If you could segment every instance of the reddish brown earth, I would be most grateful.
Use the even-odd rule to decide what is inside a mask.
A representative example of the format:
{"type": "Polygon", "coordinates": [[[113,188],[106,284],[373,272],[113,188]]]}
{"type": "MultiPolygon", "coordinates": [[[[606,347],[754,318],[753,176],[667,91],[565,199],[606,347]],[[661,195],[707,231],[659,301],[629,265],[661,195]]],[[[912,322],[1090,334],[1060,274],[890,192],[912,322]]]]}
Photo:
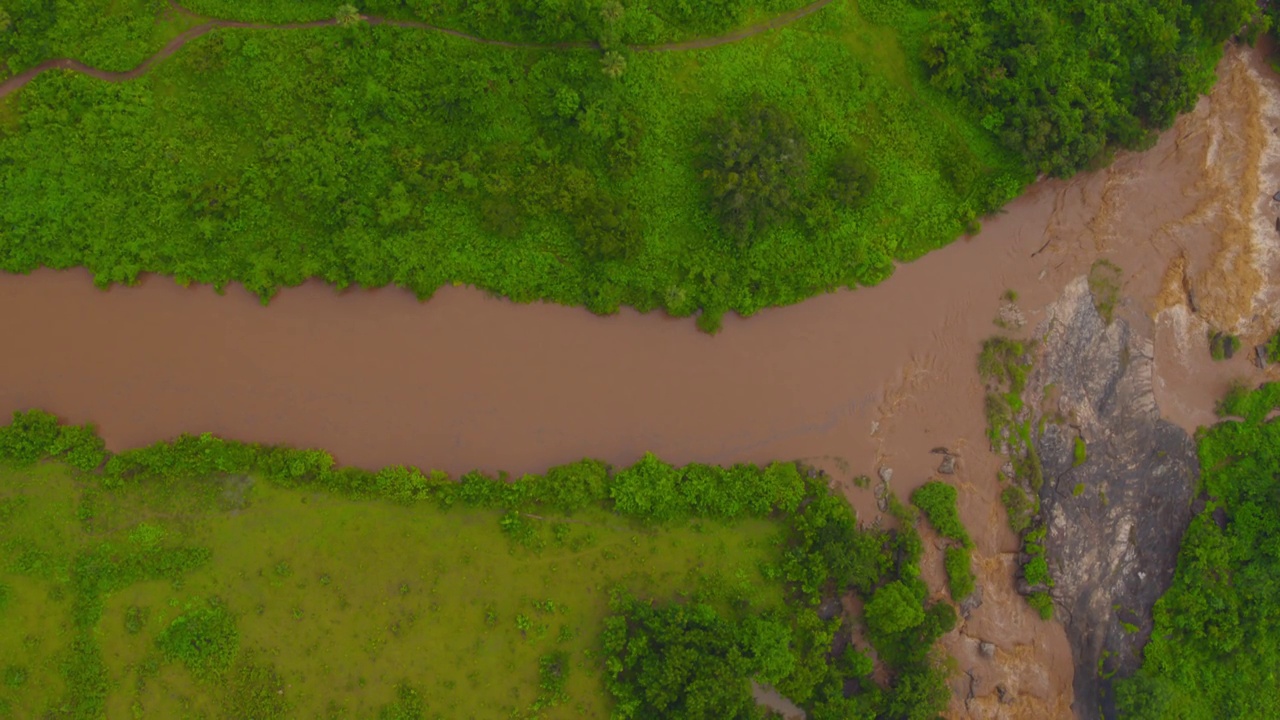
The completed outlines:
{"type": "MultiPolygon", "coordinates": [[[[1255,55],[1232,51],[1223,63],[1219,88],[1145,153],[1122,155],[1108,170],[1040,184],[988,221],[983,232],[905,266],[880,287],[836,293],[746,319],[730,318],[719,336],[699,334],[690,321],[626,312],[607,318],[552,305],[518,306],[466,288],[449,288],[424,305],[398,290],[337,293],[317,282],[284,292],[267,308],[239,289],[221,297],[206,287],[184,289],[163,278],[148,278],[141,287],[98,292],[83,271],[0,277],[0,378],[0,412],[40,406],[75,422],[95,421],[114,450],[186,432],[211,431],[231,438],[328,448],[343,462],[372,467],[398,462],[448,470],[535,471],[587,455],[627,464],[648,450],[676,463],[803,459],[827,469],[868,521],[876,514],[870,491],[854,487],[852,477],[892,466],[892,486],[902,495],[935,474],[938,445],[960,454],[961,511],[975,538],[984,603],[948,641],[958,663],[956,717],[1070,717],[1072,656],[1060,624],[1041,622],[1011,589],[1017,539],[1006,527],[994,473],[1002,461],[988,451],[975,360],[982,339],[993,334],[1003,291],[1013,289],[1029,329],[1043,318],[1043,308],[1100,256],[1124,269],[1122,314],[1155,338],[1158,402],[1165,416],[1189,429],[1212,420],[1212,403],[1232,377],[1262,378],[1242,354],[1225,364],[1208,361],[1205,319],[1258,340],[1279,320],[1271,311],[1278,205],[1268,198],[1279,189],[1277,81],[1255,55]],[[990,660],[978,652],[979,639],[999,646],[990,660]],[[1189,312],[1185,286],[1194,290],[1200,313],[1189,312]]],[[[931,553],[931,585],[941,587],[941,560],[931,553]]]]}

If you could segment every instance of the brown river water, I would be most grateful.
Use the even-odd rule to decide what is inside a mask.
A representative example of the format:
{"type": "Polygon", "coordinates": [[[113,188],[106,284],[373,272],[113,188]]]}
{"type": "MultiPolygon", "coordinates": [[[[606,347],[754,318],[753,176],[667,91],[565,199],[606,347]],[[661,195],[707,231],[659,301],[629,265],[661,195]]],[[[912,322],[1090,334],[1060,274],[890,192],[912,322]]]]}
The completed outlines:
{"type": "MultiPolygon", "coordinates": [[[[338,293],[317,282],[283,292],[266,308],[238,288],[221,297],[207,287],[181,288],[165,278],[149,277],[138,287],[96,291],[83,270],[0,277],[0,412],[40,406],[75,422],[96,422],[113,450],[132,447],[185,432],[212,432],[231,438],[327,448],[342,462],[370,467],[402,463],[459,472],[475,468],[527,473],[589,455],[622,465],[650,450],[675,463],[803,459],[828,471],[868,522],[877,514],[871,491],[854,487],[852,477],[890,467],[900,497],[936,474],[938,445],[958,452],[962,515],[975,536],[984,602],[947,642],[959,665],[953,714],[958,717],[1071,717],[1072,657],[1061,625],[1040,621],[1011,588],[1018,540],[1007,528],[995,474],[1002,461],[988,450],[976,360],[982,339],[994,334],[1004,291],[1015,290],[1028,337],[1051,300],[1098,258],[1108,258],[1125,271],[1121,315],[1155,338],[1158,406],[1167,418],[1189,429],[1211,422],[1213,402],[1233,378],[1263,379],[1242,352],[1229,362],[1209,361],[1205,321],[1243,333],[1246,352],[1280,321],[1273,307],[1280,183],[1280,85],[1257,53],[1233,51],[1222,61],[1219,86],[1147,152],[1121,154],[1107,170],[1038,183],[971,237],[903,266],[882,286],[835,293],[745,319],[730,318],[715,338],[698,332],[691,321],[625,311],[607,319],[560,305],[516,305],[466,288],[446,288],[425,304],[396,289],[338,293]],[[979,639],[998,644],[993,660],[976,652],[979,639]],[[1194,294],[1198,313],[1188,307],[1187,288],[1194,294]]],[[[941,561],[927,560],[932,587],[941,588],[941,561]]]]}

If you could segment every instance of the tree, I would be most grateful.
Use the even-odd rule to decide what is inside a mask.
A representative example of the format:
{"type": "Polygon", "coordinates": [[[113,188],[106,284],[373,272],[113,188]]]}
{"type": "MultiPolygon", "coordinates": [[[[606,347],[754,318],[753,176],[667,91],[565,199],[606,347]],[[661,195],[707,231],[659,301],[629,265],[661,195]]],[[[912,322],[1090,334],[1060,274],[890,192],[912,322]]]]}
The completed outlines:
{"type": "Polygon", "coordinates": [[[605,75],[615,80],[619,78],[624,74],[626,67],[626,57],[619,52],[611,50],[607,52],[602,56],[601,61],[602,70],[605,75]]]}
{"type": "Polygon", "coordinates": [[[703,604],[654,606],[641,600],[625,599],[613,604],[619,614],[607,619],[603,645],[606,656],[606,685],[617,701],[613,717],[620,719],[661,717],[682,720],[756,720],[764,715],[751,696],[749,680],[754,677],[775,681],[791,671],[789,628],[771,620],[759,618],[734,623],[722,617],[711,607],[703,604]]]}
{"type": "Polygon", "coordinates": [[[925,613],[919,598],[903,583],[895,580],[876,590],[870,602],[866,605],[865,614],[868,625],[875,634],[896,634],[917,627],[925,621],[925,613]]]}
{"type": "Polygon", "coordinates": [[[363,19],[357,8],[349,4],[345,4],[338,7],[333,18],[340,27],[351,27],[360,23],[363,19]]]}
{"type": "Polygon", "coordinates": [[[741,245],[747,245],[762,232],[790,218],[802,205],[805,198],[808,169],[808,149],[803,135],[791,116],[781,109],[766,105],[758,98],[753,98],[739,115],[732,116],[720,115],[715,118],[708,134],[708,149],[701,162],[701,175],[709,193],[712,209],[727,234],[741,245]]]}

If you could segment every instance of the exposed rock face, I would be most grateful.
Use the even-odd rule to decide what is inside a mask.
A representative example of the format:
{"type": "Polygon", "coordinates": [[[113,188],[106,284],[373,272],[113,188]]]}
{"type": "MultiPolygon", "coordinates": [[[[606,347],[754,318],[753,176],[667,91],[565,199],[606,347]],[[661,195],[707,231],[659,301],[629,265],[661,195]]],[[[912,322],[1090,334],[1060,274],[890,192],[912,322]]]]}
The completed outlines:
{"type": "Polygon", "coordinates": [[[1075,711],[1082,720],[1114,716],[1108,677],[1130,675],[1141,663],[1141,651],[1151,632],[1151,607],[1171,582],[1181,539],[1192,515],[1191,502],[1199,473],[1194,442],[1184,431],[1159,417],[1151,385],[1153,364],[1151,344],[1120,319],[1107,326],[1094,307],[1084,278],[1070,284],[1038,330],[1042,351],[1028,387],[1027,402],[1040,403],[1047,422],[1035,442],[1046,478],[1040,494],[1047,529],[1046,548],[1055,586],[1051,591],[1073,647],[1075,670],[1075,711]],[[1085,461],[1078,465],[1077,436],[1086,442],[1085,461]]]}

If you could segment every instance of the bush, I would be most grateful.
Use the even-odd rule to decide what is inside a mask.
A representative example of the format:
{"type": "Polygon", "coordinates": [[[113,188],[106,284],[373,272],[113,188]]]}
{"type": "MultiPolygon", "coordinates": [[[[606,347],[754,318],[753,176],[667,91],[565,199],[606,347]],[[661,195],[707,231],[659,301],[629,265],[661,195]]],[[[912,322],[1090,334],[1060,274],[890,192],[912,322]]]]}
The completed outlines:
{"type": "Polygon", "coordinates": [[[968,548],[962,547],[948,547],[945,551],[944,567],[946,571],[950,593],[953,600],[960,602],[972,594],[975,588],[975,578],[972,570],[970,552],[968,548]]]}
{"type": "Polygon", "coordinates": [[[1031,594],[1028,598],[1028,602],[1033,609],[1037,610],[1041,618],[1047,621],[1053,619],[1054,607],[1051,596],[1046,592],[1037,592],[1031,594]]]}
{"type": "Polygon", "coordinates": [[[1072,466],[1077,467],[1085,463],[1087,459],[1087,445],[1085,441],[1082,437],[1078,436],[1074,438],[1073,447],[1073,461],[1072,466]]]}
{"type": "Polygon", "coordinates": [[[223,673],[230,668],[239,645],[239,637],[234,617],[222,604],[212,604],[208,607],[189,611],[178,616],[156,639],[156,644],[165,660],[182,662],[197,679],[206,680],[223,673]]]}
{"type": "Polygon", "coordinates": [[[1241,343],[1237,336],[1211,330],[1209,333],[1209,342],[1210,354],[1213,360],[1220,361],[1232,358],[1239,348],[1241,343]]]}
{"type": "Polygon", "coordinates": [[[875,591],[870,602],[866,605],[865,614],[870,631],[877,634],[888,635],[896,634],[919,626],[925,619],[925,614],[919,599],[907,585],[899,581],[893,581],[875,591]]]}
{"type": "Polygon", "coordinates": [[[1015,533],[1021,533],[1031,526],[1034,511],[1034,507],[1026,492],[1019,485],[1009,485],[1002,490],[1000,496],[1002,503],[1006,509],[1010,527],[1015,533]]]}
{"type": "Polygon", "coordinates": [[[949,484],[938,481],[932,481],[917,488],[911,495],[911,502],[924,513],[933,527],[941,535],[956,541],[967,547],[972,547],[972,541],[959,517],[957,507],[957,490],[949,484]]]}
{"type": "Polygon", "coordinates": [[[790,636],[786,627],[764,619],[753,623],[728,621],[711,607],[703,604],[653,606],[640,600],[626,599],[614,602],[615,615],[606,620],[603,647],[606,658],[606,685],[616,701],[615,719],[667,717],[714,720],[757,719],[759,711],[752,697],[749,679],[770,674],[775,680],[790,671],[785,667],[790,636]]]}

